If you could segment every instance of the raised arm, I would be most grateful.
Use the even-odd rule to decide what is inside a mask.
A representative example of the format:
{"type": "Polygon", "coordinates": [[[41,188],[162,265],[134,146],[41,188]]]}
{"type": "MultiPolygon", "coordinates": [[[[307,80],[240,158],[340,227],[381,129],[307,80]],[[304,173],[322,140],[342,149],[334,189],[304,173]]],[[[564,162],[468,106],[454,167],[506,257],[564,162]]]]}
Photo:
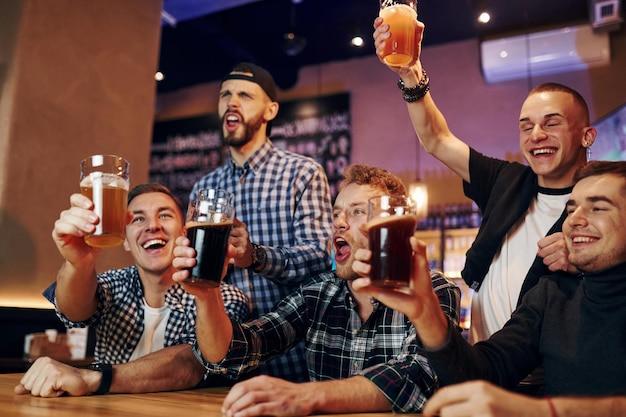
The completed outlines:
{"type": "MultiPolygon", "coordinates": [[[[464,180],[469,182],[469,146],[454,135],[449,129],[445,118],[435,104],[429,91],[422,99],[406,103],[409,115],[416,133],[424,149],[452,170],[464,180]]],[[[424,26],[422,22],[416,21],[416,43],[417,47],[416,58],[409,67],[388,67],[398,75],[406,88],[418,86],[425,76],[420,59],[421,51],[421,43],[424,31],[424,26]]],[[[377,56],[381,55],[386,41],[389,37],[389,26],[385,24],[382,18],[378,17],[374,22],[374,37],[377,56]]],[[[397,98],[400,99],[400,91],[397,98]]]]}
{"type": "Polygon", "coordinates": [[[99,218],[92,210],[93,202],[80,194],[73,194],[70,198],[71,207],[61,213],[60,217],[55,223],[52,236],[59,252],[65,261],[57,273],[55,294],[56,298],[56,308],[70,320],[75,321],[84,321],[91,317],[96,310],[97,306],[96,290],[97,284],[95,265],[97,256],[101,250],[88,246],[84,241],[84,236],[94,230],[99,218]]]}
{"type": "MultiPolygon", "coordinates": [[[[173,280],[182,284],[187,292],[195,296],[197,313],[196,322],[196,336],[197,342],[204,359],[210,362],[218,362],[225,357],[232,339],[233,331],[230,319],[226,312],[220,288],[207,288],[184,284],[189,272],[183,268],[189,268],[195,266],[195,250],[189,246],[191,242],[185,237],[178,237],[174,251],[173,266],[179,270],[173,274],[173,280]]],[[[233,245],[229,245],[227,258],[231,257],[237,252],[233,245]]]]}

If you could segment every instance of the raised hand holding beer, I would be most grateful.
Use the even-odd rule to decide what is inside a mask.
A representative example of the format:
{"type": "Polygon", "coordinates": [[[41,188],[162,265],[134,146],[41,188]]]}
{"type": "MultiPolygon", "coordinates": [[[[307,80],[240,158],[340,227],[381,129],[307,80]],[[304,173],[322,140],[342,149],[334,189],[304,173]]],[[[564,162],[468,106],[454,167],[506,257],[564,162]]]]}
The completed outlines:
{"type": "Polygon", "coordinates": [[[234,207],[226,203],[221,199],[211,199],[206,197],[189,202],[186,225],[187,231],[187,236],[190,241],[190,246],[196,250],[196,266],[188,268],[189,276],[183,283],[187,284],[208,287],[219,287],[221,280],[228,247],[228,240],[233,224],[235,213],[234,207]]]}
{"type": "Polygon", "coordinates": [[[416,54],[415,50],[416,44],[415,22],[417,19],[417,0],[380,0],[380,8],[379,15],[389,27],[390,36],[385,42],[385,46],[380,56],[384,63],[390,66],[408,66],[415,58],[416,54]]]}
{"type": "Polygon", "coordinates": [[[99,218],[95,231],[85,236],[85,242],[92,247],[104,248],[116,246],[122,243],[125,238],[125,229],[127,222],[127,199],[130,182],[129,175],[130,166],[126,160],[116,155],[93,155],[81,161],[80,166],[80,184],[81,194],[89,198],[93,203],[93,210],[99,218]]]}
{"type": "Polygon", "coordinates": [[[366,226],[369,237],[369,248],[372,253],[370,263],[371,267],[370,276],[371,284],[375,286],[394,287],[408,287],[410,283],[412,260],[412,249],[410,243],[410,238],[415,232],[417,225],[416,203],[410,197],[395,195],[384,195],[371,198],[368,202],[368,220],[366,226]]]}

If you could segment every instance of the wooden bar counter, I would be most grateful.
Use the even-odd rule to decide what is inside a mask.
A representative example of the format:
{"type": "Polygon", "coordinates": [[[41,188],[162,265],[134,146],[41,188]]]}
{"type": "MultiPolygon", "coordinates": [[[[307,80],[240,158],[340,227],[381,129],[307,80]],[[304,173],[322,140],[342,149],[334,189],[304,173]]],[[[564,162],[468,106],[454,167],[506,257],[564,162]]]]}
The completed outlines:
{"type": "Polygon", "coordinates": [[[186,416],[221,417],[221,405],[229,388],[211,388],[170,392],[139,394],[124,394],[96,395],[77,397],[64,396],[56,398],[42,398],[29,395],[14,395],[14,388],[18,383],[23,374],[0,374],[0,415],[4,417],[33,417],[37,416],[56,417],[129,416],[144,417],[163,417],[186,416]]]}
{"type": "MultiPolygon", "coordinates": [[[[0,374],[0,417],[34,417],[38,416],[53,417],[114,417],[118,416],[149,417],[174,417],[178,416],[193,417],[222,417],[221,406],[229,388],[209,388],[170,392],[138,394],[114,394],[94,396],[74,397],[64,396],[56,398],[44,398],[14,394],[14,388],[18,383],[23,373],[0,374]]],[[[341,414],[340,417],[390,417],[399,415],[391,413],[382,413],[341,414]]],[[[402,414],[401,416],[415,416],[415,414],[402,414]]]]}

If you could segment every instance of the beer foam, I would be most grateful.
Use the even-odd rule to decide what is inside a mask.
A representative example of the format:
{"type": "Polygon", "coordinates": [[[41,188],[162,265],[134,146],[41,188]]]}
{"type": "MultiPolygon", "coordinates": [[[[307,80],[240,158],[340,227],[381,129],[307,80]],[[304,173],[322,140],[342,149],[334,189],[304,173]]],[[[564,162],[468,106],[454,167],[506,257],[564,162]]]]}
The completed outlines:
{"type": "Polygon", "coordinates": [[[390,14],[394,13],[402,14],[406,14],[410,15],[412,19],[417,19],[417,11],[410,6],[403,4],[393,4],[388,6],[382,7],[379,12],[379,16],[385,18],[384,14],[385,15],[389,16],[390,14]]]}
{"type": "Polygon", "coordinates": [[[212,219],[206,219],[208,220],[204,220],[190,221],[186,222],[185,227],[188,229],[196,227],[217,226],[230,226],[234,225],[232,220],[222,221],[212,221],[212,219]]]}
{"type": "Polygon", "coordinates": [[[414,223],[414,229],[417,225],[417,217],[414,215],[405,214],[401,215],[390,215],[387,213],[383,213],[388,215],[387,216],[383,216],[372,219],[366,223],[366,228],[368,229],[386,224],[391,224],[400,222],[403,223],[414,223]]]}
{"type": "Polygon", "coordinates": [[[80,183],[80,187],[92,188],[93,184],[96,183],[96,184],[113,188],[121,188],[128,189],[129,185],[127,181],[114,174],[98,172],[94,172],[83,178],[80,183]]]}

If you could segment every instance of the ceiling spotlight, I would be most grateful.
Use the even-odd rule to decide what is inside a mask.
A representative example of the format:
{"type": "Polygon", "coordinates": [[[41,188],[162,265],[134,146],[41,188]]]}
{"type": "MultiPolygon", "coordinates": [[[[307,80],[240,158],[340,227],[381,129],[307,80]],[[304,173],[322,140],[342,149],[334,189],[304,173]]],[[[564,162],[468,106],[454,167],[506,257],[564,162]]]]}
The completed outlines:
{"type": "Polygon", "coordinates": [[[307,39],[293,31],[289,32],[284,34],[283,37],[283,49],[287,55],[291,56],[295,56],[301,53],[304,49],[307,43],[307,39]]]}
{"type": "Polygon", "coordinates": [[[291,10],[290,17],[290,30],[283,35],[283,49],[288,56],[294,56],[298,55],[302,52],[306,45],[307,41],[305,37],[297,33],[294,29],[296,26],[296,12],[295,5],[301,2],[303,0],[292,0],[291,10]]]}
{"type": "Polygon", "coordinates": [[[352,34],[353,33],[350,43],[352,46],[358,48],[363,46],[365,42],[364,39],[360,24],[357,22],[354,23],[352,34]]]}
{"type": "Polygon", "coordinates": [[[484,11],[480,13],[477,19],[478,22],[482,24],[485,24],[489,22],[491,18],[491,17],[489,13],[485,11],[484,11]]]}
{"type": "Polygon", "coordinates": [[[355,47],[360,47],[364,45],[364,39],[359,35],[355,35],[351,40],[351,45],[355,47]]]}

